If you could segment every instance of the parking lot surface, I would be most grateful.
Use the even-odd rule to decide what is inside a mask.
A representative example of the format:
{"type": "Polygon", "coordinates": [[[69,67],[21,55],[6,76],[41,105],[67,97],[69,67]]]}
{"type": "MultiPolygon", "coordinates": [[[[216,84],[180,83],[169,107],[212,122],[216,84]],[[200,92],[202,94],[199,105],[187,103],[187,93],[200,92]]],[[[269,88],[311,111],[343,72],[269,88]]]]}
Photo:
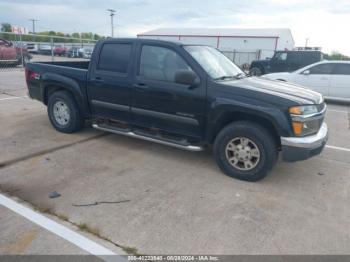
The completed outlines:
{"type": "MultiPolygon", "coordinates": [[[[160,145],[116,135],[102,133],[87,127],[79,134],[60,134],[51,127],[43,105],[26,97],[22,70],[0,71],[0,144],[1,148],[0,163],[0,184],[1,190],[31,203],[35,206],[67,219],[77,225],[82,224],[115,243],[142,254],[348,254],[350,249],[350,192],[350,106],[329,104],[326,121],[330,129],[330,138],[327,147],[322,154],[306,161],[291,163],[279,162],[266,179],[257,183],[242,182],[226,176],[218,169],[209,151],[197,153],[183,151],[160,145]],[[62,195],[52,200],[47,196],[54,190],[62,195]]],[[[1,225],[0,232],[1,246],[11,247],[16,238],[1,225]]],[[[0,207],[5,216],[13,216],[0,207]]],[[[67,253],[76,251],[67,246],[67,253]]],[[[21,225],[21,221],[14,219],[13,223],[21,225]]],[[[30,226],[26,231],[31,232],[30,226]]]]}
{"type": "Polygon", "coordinates": [[[0,206],[1,217],[0,218],[0,230],[1,234],[0,241],[0,254],[5,255],[32,255],[36,254],[47,255],[86,255],[87,253],[59,237],[45,230],[16,214],[4,207],[0,206]]]}

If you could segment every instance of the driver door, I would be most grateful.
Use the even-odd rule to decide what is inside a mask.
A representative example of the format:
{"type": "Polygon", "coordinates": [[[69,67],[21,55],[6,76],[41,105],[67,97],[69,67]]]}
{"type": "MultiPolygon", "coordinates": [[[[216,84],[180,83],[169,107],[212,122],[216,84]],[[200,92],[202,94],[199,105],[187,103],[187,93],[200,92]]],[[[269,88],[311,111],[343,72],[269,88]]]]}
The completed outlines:
{"type": "Polygon", "coordinates": [[[205,99],[205,86],[202,82],[195,87],[191,87],[181,84],[175,83],[175,73],[179,70],[192,70],[190,65],[181,56],[177,51],[167,46],[147,45],[142,45],[139,50],[138,69],[136,73],[135,82],[132,91],[132,106],[133,120],[135,125],[169,132],[191,137],[199,138],[203,136],[204,125],[205,99]]]}
{"type": "Polygon", "coordinates": [[[269,70],[272,72],[284,72],[288,71],[288,66],[287,61],[288,53],[286,52],[276,52],[274,56],[271,60],[270,65],[271,69],[269,70]]]}

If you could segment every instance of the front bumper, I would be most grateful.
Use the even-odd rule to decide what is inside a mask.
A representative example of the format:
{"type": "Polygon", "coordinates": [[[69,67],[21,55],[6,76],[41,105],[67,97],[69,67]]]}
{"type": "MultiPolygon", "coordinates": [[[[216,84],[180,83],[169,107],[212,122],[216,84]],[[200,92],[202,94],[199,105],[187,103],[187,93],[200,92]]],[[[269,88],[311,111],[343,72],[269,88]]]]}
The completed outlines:
{"type": "Polygon", "coordinates": [[[303,137],[281,137],[282,155],[282,159],[285,161],[291,162],[295,161],[304,160],[321,153],[327,141],[328,137],[328,128],[326,124],[327,123],[323,123],[320,129],[317,134],[309,136],[303,137]]]}

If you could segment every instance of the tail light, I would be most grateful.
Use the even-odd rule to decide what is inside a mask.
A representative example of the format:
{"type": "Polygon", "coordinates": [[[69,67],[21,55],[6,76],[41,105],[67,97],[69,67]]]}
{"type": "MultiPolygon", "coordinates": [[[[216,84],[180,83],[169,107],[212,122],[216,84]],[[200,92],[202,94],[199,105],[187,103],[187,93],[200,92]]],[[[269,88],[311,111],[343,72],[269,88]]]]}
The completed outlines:
{"type": "Polygon", "coordinates": [[[40,79],[40,75],[37,73],[28,69],[29,68],[25,68],[25,80],[26,78],[27,87],[29,87],[29,82],[32,80],[38,80],[40,79]]]}

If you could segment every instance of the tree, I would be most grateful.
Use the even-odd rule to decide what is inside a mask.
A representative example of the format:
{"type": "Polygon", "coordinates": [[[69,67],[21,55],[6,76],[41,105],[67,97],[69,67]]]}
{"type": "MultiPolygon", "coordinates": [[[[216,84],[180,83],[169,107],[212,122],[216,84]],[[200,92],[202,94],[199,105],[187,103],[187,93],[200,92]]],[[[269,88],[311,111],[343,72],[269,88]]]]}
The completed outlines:
{"type": "Polygon", "coordinates": [[[2,23],[1,26],[1,31],[4,32],[10,32],[12,31],[12,27],[10,23],[2,23]]]}
{"type": "Polygon", "coordinates": [[[76,33],[72,33],[71,36],[74,38],[80,38],[80,34],[75,32],[76,33]]]}
{"type": "Polygon", "coordinates": [[[86,39],[92,39],[93,37],[93,33],[89,32],[82,32],[81,34],[81,38],[86,39]]]}
{"type": "Polygon", "coordinates": [[[336,51],[332,51],[331,54],[325,54],[324,57],[326,60],[350,60],[350,57],[347,56],[340,53],[341,52],[336,51]]]}

